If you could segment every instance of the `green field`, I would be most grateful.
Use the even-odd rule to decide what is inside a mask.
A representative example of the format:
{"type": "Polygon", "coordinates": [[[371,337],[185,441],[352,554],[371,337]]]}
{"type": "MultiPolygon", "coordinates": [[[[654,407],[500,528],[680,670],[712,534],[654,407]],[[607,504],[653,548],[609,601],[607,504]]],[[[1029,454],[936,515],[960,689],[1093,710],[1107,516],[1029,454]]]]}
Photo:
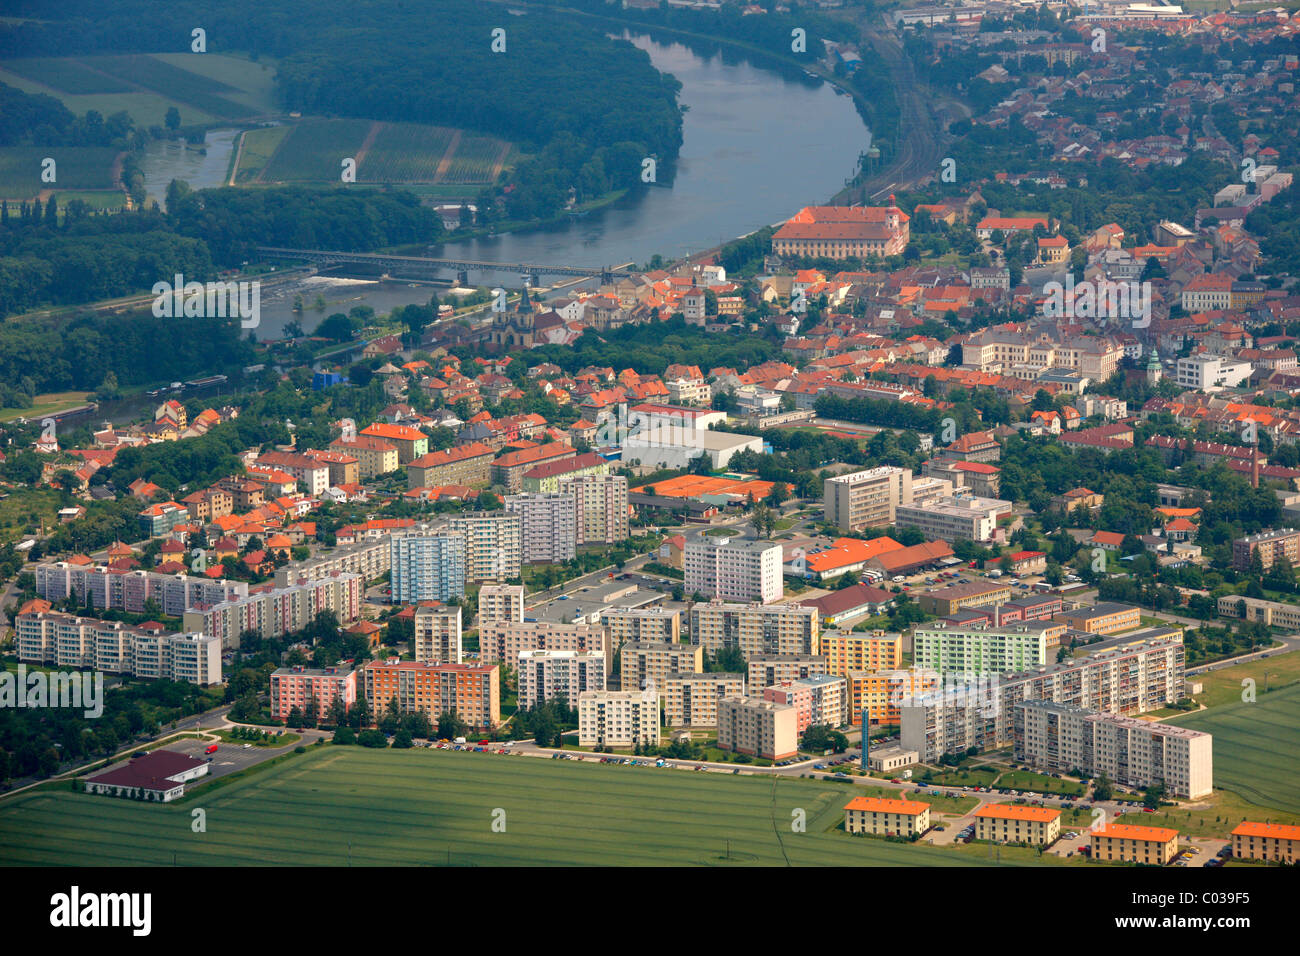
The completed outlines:
{"type": "Polygon", "coordinates": [[[9,59],[3,64],[6,70],[62,93],[77,95],[104,93],[129,92],[134,88],[131,84],[96,70],[86,64],[83,60],[66,58],[9,59]]]}
{"type": "Polygon", "coordinates": [[[438,180],[450,184],[487,183],[493,181],[493,173],[498,163],[504,163],[509,153],[509,144],[493,137],[466,133],[462,135],[446,172],[438,180]]]}
{"type": "Polygon", "coordinates": [[[367,120],[343,119],[309,119],[297,124],[282,141],[264,168],[260,182],[318,182],[341,183],[342,159],[356,157],[372,124],[367,120]]]}
{"type": "Polygon", "coordinates": [[[410,124],[384,123],[358,169],[358,179],[367,182],[434,182],[441,162],[456,134],[451,128],[410,124]]]}
{"type": "Polygon", "coordinates": [[[14,147],[0,150],[0,198],[15,199],[31,199],[45,189],[62,190],[111,190],[113,186],[113,166],[117,153],[111,148],[89,147],[14,147]],[[42,183],[42,162],[46,157],[54,159],[56,179],[54,183],[42,183]]]}
{"type": "Polygon", "coordinates": [[[1169,719],[1167,723],[1213,734],[1214,781],[1216,788],[1232,791],[1252,805],[1294,814],[1300,813],[1300,738],[1295,731],[1300,722],[1300,684],[1293,684],[1264,694],[1260,685],[1257,701],[1223,705],[1204,712],[1169,719]]]}
{"type": "Polygon", "coordinates": [[[247,116],[251,113],[250,107],[227,98],[224,94],[237,92],[233,87],[213,79],[175,66],[145,54],[130,54],[87,58],[85,62],[91,67],[133,87],[161,94],[191,105],[214,117],[229,119],[247,116]]]}
{"type": "MultiPolygon", "coordinates": [[[[0,800],[0,861],[10,864],[148,865],[312,865],[404,865],[989,865],[985,855],[845,835],[839,828],[843,805],[857,789],[810,780],[749,777],[426,750],[395,751],[325,746],[253,774],[165,806],[92,796],[55,788],[0,800]],[[207,833],[191,832],[191,809],[205,809],[207,833]],[[792,832],[792,810],[806,811],[806,833],[792,832]],[[494,810],[505,812],[505,832],[493,832],[494,810]]],[[[1003,854],[1003,864],[1035,862],[1035,854],[1003,854]]]]}
{"type": "Polygon", "coordinates": [[[248,130],[243,135],[242,151],[239,155],[239,164],[235,179],[236,185],[257,181],[264,171],[268,162],[291,131],[292,127],[282,125],[271,127],[248,130]]]}

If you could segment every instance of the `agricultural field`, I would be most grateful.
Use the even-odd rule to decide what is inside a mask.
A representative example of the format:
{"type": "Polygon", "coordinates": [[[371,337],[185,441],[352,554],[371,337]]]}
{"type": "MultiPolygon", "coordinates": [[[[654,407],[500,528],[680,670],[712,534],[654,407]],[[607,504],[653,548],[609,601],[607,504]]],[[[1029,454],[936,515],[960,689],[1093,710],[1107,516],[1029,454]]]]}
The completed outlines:
{"type": "Polygon", "coordinates": [[[256,115],[278,112],[274,92],[275,64],[265,58],[253,61],[241,57],[222,54],[169,53],[165,54],[152,54],[154,58],[177,68],[209,79],[225,86],[227,90],[221,94],[223,98],[252,107],[256,115]]]}
{"type": "Polygon", "coordinates": [[[59,193],[64,190],[111,190],[113,186],[113,166],[117,155],[114,149],[97,147],[13,147],[0,151],[0,199],[31,199],[47,188],[59,193]],[[42,162],[45,157],[54,158],[56,178],[54,183],[41,182],[42,162]]]}
{"type": "Polygon", "coordinates": [[[257,181],[265,183],[316,182],[341,183],[342,159],[356,157],[366,138],[372,124],[366,120],[342,119],[311,119],[294,125],[270,158],[257,181]]]}
{"type": "Polygon", "coordinates": [[[235,176],[235,185],[255,182],[259,180],[271,158],[291,131],[292,127],[282,125],[271,127],[248,130],[243,133],[242,150],[239,154],[239,164],[235,176]]]}
{"type": "Polygon", "coordinates": [[[1214,779],[1216,790],[1227,790],[1259,808],[1262,816],[1269,817],[1269,809],[1300,815],[1300,739],[1294,729],[1300,725],[1300,684],[1293,684],[1264,693],[1261,681],[1256,702],[1241,701],[1170,719],[1167,723],[1213,734],[1214,779]]]}
{"type": "Polygon", "coordinates": [[[86,62],[93,68],[136,87],[159,93],[188,104],[216,118],[228,119],[246,116],[251,112],[249,107],[226,98],[223,94],[237,92],[234,88],[226,84],[173,65],[145,54],[131,54],[88,58],[86,62]]]}
{"type": "Polygon", "coordinates": [[[461,135],[453,153],[438,181],[453,184],[489,183],[495,180],[505,162],[510,150],[510,145],[494,137],[466,133],[461,135]]]}
{"type": "Polygon", "coordinates": [[[76,95],[129,92],[134,88],[131,84],[90,67],[82,60],[66,58],[34,58],[8,60],[4,62],[4,69],[24,78],[43,85],[61,93],[76,95]]]}
{"type": "Polygon", "coordinates": [[[441,162],[458,131],[450,128],[411,124],[383,123],[373,143],[359,164],[357,180],[367,182],[433,182],[441,162]]]}
{"type": "MultiPolygon", "coordinates": [[[[151,805],[72,792],[68,783],[0,800],[0,860],[14,865],[183,865],[502,865],[989,865],[988,855],[849,836],[841,831],[842,807],[857,789],[818,781],[729,775],[424,750],[399,751],[323,746],[221,786],[196,788],[176,804],[151,805]],[[206,833],[191,831],[192,808],[206,810],[206,833]],[[806,832],[795,833],[790,823],[797,808],[806,812],[806,832]]],[[[1036,854],[1002,853],[1002,865],[1036,862],[1036,854]]]]}

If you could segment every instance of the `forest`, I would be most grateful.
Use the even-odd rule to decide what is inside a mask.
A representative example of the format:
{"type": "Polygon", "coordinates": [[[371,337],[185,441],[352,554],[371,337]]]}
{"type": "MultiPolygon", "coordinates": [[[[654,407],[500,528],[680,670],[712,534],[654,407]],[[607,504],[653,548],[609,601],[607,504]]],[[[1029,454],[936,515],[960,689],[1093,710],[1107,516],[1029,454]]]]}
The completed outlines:
{"type": "Polygon", "coordinates": [[[570,15],[534,9],[525,16],[511,16],[503,7],[464,0],[278,0],[226,0],[217,24],[210,4],[197,0],[160,4],[152,0],[120,0],[107,7],[97,0],[73,0],[52,9],[37,0],[18,0],[10,14],[27,13],[42,20],[0,24],[0,58],[190,51],[192,29],[205,23],[207,51],[275,58],[278,67],[277,94],[284,111],[462,127],[512,140],[531,158],[517,166],[513,182],[497,194],[501,215],[520,220],[559,212],[574,187],[580,200],[638,183],[641,159],[650,155],[670,164],[681,145],[681,114],[676,101],[679,83],[654,69],[647,54],[570,15]]]}

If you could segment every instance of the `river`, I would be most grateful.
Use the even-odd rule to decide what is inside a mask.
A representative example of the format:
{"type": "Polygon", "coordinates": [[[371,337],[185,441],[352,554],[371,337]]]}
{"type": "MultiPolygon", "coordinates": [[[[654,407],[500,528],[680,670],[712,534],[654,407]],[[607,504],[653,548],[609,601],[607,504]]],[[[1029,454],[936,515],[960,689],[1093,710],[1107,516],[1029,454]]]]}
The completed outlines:
{"type": "MultiPolygon", "coordinates": [[[[826,201],[854,174],[859,153],[870,146],[871,136],[847,95],[838,95],[832,86],[797,74],[789,78],[729,56],[703,55],[683,45],[625,32],[623,36],[648,53],[656,68],[675,75],[682,85],[680,101],[685,107],[683,143],[672,184],[643,191],[581,217],[526,232],[441,244],[429,252],[436,257],[590,266],[648,262],[656,253],[670,259],[708,248],[787,218],[804,205],[826,201]]],[[[364,303],[382,314],[398,305],[427,302],[432,289],[403,282],[361,283],[319,277],[264,290],[259,339],[278,338],[294,318],[309,332],[326,316],[364,303]],[[301,294],[307,309],[298,315],[291,308],[296,294],[301,294]],[[322,312],[311,307],[318,293],[327,300],[322,312]]],[[[223,181],[234,137],[226,130],[210,132],[206,158],[173,146],[144,165],[151,195],[165,193],[171,170],[188,173],[192,187],[218,185],[223,181]]],[[[517,273],[471,272],[470,284],[522,285],[517,273]]]]}

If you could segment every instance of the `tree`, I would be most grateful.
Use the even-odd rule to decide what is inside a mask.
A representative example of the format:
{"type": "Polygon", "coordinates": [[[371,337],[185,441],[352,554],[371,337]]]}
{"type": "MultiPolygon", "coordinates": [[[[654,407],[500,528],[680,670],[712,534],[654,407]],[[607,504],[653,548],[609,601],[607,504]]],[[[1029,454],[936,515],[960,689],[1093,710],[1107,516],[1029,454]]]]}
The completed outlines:
{"type": "Polygon", "coordinates": [[[558,723],[554,718],[548,708],[542,707],[534,713],[531,723],[531,728],[536,744],[543,747],[552,746],[559,734],[560,728],[558,723]]]}
{"type": "Polygon", "coordinates": [[[168,130],[175,131],[179,129],[181,122],[181,117],[179,111],[175,106],[170,106],[165,113],[165,125],[168,130]]]}
{"type": "Polygon", "coordinates": [[[1094,783],[1094,790],[1093,797],[1094,801],[1105,801],[1111,799],[1113,792],[1112,785],[1107,775],[1103,773],[1098,776],[1094,783]]]}
{"type": "Polygon", "coordinates": [[[1163,783],[1158,783],[1149,787],[1144,790],[1142,800],[1144,807],[1153,810],[1157,809],[1165,794],[1165,787],[1163,783]]]}
{"type": "Polygon", "coordinates": [[[468,727],[454,712],[444,712],[438,717],[437,728],[437,734],[440,739],[453,740],[464,735],[468,727]]]}
{"type": "Polygon", "coordinates": [[[404,728],[399,728],[396,733],[392,745],[396,749],[410,749],[413,745],[412,734],[404,728]]]}

